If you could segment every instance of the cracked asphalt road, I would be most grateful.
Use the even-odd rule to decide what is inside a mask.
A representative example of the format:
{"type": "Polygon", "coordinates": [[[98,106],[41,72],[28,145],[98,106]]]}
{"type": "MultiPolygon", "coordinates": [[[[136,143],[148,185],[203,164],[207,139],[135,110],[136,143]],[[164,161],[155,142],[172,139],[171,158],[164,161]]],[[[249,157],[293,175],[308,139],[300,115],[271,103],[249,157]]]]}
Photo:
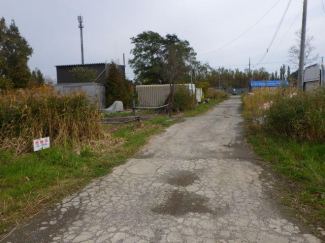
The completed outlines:
{"type": "Polygon", "coordinates": [[[61,243],[68,242],[77,243],[128,242],[132,243],[149,242],[234,242],[283,243],[291,242],[298,243],[315,243],[320,241],[309,233],[307,227],[283,214],[269,196],[269,192],[274,190],[275,182],[271,174],[254,162],[255,157],[249,146],[245,145],[242,131],[240,111],[241,102],[239,97],[233,97],[220,104],[207,114],[192,118],[168,128],[166,132],[156,137],[134,158],[114,169],[112,173],[91,183],[81,191],[66,198],[53,209],[36,217],[29,225],[15,231],[5,242],[44,242],[61,243]]]}

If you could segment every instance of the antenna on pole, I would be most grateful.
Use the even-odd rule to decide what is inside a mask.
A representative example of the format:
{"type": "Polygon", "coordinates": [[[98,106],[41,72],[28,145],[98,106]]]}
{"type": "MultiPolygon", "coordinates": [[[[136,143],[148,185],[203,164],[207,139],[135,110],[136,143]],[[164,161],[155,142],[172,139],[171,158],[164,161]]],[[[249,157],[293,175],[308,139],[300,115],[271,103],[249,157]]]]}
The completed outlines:
{"type": "Polygon", "coordinates": [[[83,25],[83,18],[81,15],[79,16],[78,17],[79,26],[78,26],[80,29],[81,46],[81,61],[83,65],[84,63],[84,57],[83,42],[83,30],[82,30],[84,26],[83,25]]]}

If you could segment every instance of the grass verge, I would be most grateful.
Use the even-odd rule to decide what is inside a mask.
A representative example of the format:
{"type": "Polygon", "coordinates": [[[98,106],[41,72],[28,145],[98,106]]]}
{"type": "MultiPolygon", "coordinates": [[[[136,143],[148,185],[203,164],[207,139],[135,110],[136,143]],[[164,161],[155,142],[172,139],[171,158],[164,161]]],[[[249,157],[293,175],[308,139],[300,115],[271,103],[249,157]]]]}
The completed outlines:
{"type": "Polygon", "coordinates": [[[264,132],[261,132],[254,135],[250,135],[248,140],[253,146],[256,153],[266,161],[270,162],[272,167],[279,173],[290,180],[291,184],[288,184],[288,188],[291,198],[284,199],[286,205],[292,206],[298,209],[308,210],[314,219],[316,219],[321,222],[325,222],[325,152],[325,144],[313,144],[306,142],[299,143],[291,139],[281,137],[264,132]]]}
{"type": "Polygon", "coordinates": [[[140,147],[144,145],[150,136],[162,131],[163,126],[153,123],[147,124],[131,124],[105,127],[105,139],[97,141],[92,141],[88,144],[76,149],[66,150],[55,147],[42,151],[25,155],[15,156],[9,152],[0,152],[0,162],[1,166],[0,175],[0,232],[3,234],[7,233],[18,222],[23,223],[29,218],[39,212],[45,207],[84,186],[93,179],[104,175],[110,172],[113,167],[124,162],[138,151],[140,147]]]}
{"type": "Polygon", "coordinates": [[[316,138],[315,134],[322,134],[323,126],[321,102],[325,96],[321,93],[300,93],[294,89],[278,89],[276,90],[256,90],[253,95],[246,96],[242,96],[243,104],[243,116],[245,117],[248,134],[248,141],[253,145],[254,151],[272,166],[284,179],[285,183],[283,187],[284,191],[281,201],[283,205],[296,209],[297,214],[309,222],[324,228],[325,216],[325,144],[318,141],[322,141],[316,138]],[[322,97],[316,106],[314,101],[318,97],[322,97]],[[316,126],[319,129],[314,134],[316,126]],[[308,136],[301,136],[304,134],[308,134],[308,136]],[[292,132],[300,130],[298,133],[292,132]],[[282,129],[284,126],[286,130],[282,129]]]}
{"type": "Polygon", "coordinates": [[[243,116],[245,117],[248,134],[248,141],[253,145],[255,152],[265,160],[269,162],[274,169],[286,179],[286,184],[284,189],[290,193],[284,193],[283,197],[282,204],[293,207],[298,210],[300,216],[306,218],[311,222],[319,222],[324,228],[325,216],[325,144],[323,143],[324,127],[324,91],[320,91],[315,93],[300,93],[294,89],[279,89],[275,90],[255,90],[253,95],[246,96],[242,96],[243,104],[243,116]]]}
{"type": "MultiPolygon", "coordinates": [[[[13,227],[24,223],[30,218],[50,205],[60,200],[69,194],[73,193],[87,184],[93,179],[108,174],[112,168],[124,162],[129,158],[135,155],[140,149],[148,141],[149,137],[164,130],[164,128],[170,126],[179,121],[182,116],[176,116],[171,118],[167,117],[158,117],[146,122],[138,123],[115,125],[108,125],[104,127],[104,137],[100,140],[94,140],[72,149],[53,147],[49,149],[35,153],[25,154],[17,156],[13,152],[0,150],[0,239],[6,235],[13,227]]],[[[186,117],[198,115],[206,112],[222,100],[210,100],[210,103],[198,105],[194,109],[183,114],[186,117]]]]}

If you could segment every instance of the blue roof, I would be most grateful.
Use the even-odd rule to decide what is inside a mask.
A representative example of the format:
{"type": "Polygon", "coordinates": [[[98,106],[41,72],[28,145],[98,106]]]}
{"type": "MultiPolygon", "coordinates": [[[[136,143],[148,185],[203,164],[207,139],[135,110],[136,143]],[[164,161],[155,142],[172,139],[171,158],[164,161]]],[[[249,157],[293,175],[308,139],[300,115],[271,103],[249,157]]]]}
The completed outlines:
{"type": "Polygon", "coordinates": [[[288,86],[289,86],[289,82],[287,80],[281,81],[283,80],[269,80],[265,81],[251,81],[250,83],[250,87],[278,87],[283,85],[288,86]]]}

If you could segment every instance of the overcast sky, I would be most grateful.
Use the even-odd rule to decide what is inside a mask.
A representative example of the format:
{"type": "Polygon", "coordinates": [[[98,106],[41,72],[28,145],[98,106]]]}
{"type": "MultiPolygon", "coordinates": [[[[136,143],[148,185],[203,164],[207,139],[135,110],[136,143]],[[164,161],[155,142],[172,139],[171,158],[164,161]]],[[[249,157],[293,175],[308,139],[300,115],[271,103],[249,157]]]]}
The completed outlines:
{"type": "MultiPolygon", "coordinates": [[[[155,31],[162,35],[175,34],[181,39],[189,41],[191,45],[198,54],[198,60],[209,63],[213,67],[219,66],[244,69],[248,66],[248,60],[251,56],[252,66],[256,66],[266,51],[277,28],[287,6],[289,0],[122,0],[0,0],[0,16],[4,17],[8,24],[13,18],[21,33],[27,40],[34,51],[29,63],[31,69],[39,68],[44,74],[56,79],[56,72],[55,65],[72,64],[81,64],[80,37],[77,16],[81,14],[84,20],[84,41],[85,63],[92,63],[116,61],[123,63],[122,56],[124,52],[127,60],[131,58],[130,51],[133,47],[129,39],[144,31],[155,31]],[[202,54],[216,50],[230,42],[255,24],[278,1],[280,2],[253,28],[246,34],[230,45],[218,51],[203,55],[202,54]]],[[[261,65],[271,72],[279,69],[280,65],[288,61],[288,50],[295,42],[294,32],[301,28],[302,10],[303,0],[292,0],[291,4],[273,45],[261,65]]],[[[309,0],[308,11],[308,34],[315,37],[314,45],[318,54],[325,56],[325,11],[322,4],[322,0],[309,0]]],[[[134,75],[131,68],[127,65],[127,76],[132,79],[134,75]]]]}

